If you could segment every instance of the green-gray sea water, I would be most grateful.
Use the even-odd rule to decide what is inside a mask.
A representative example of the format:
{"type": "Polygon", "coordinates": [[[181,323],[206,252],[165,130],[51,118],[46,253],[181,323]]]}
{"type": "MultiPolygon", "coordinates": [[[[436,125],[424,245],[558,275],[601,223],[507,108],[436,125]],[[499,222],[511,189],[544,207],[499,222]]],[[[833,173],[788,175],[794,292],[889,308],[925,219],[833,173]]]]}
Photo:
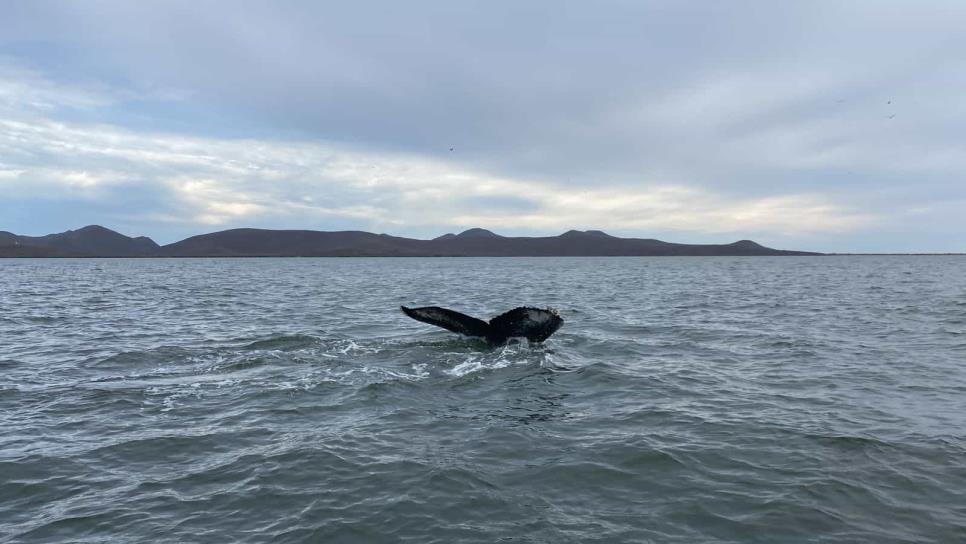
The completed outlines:
{"type": "Polygon", "coordinates": [[[966,542],[966,257],[315,259],[88,259],[0,261],[0,542],[682,542],[966,542]],[[497,348],[407,319],[399,305],[442,305],[486,319],[518,305],[554,306],[567,323],[542,346],[516,342],[497,348]]]}

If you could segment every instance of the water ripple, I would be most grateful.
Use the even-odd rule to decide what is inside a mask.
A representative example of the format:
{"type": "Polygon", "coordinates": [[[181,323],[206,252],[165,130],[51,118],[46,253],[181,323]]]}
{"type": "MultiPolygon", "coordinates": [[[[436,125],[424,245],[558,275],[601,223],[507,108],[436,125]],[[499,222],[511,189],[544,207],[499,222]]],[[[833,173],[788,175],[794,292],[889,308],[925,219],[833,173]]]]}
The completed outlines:
{"type": "Polygon", "coordinates": [[[961,257],[764,258],[0,260],[0,541],[332,542],[957,542],[966,535],[966,370],[963,366],[966,278],[961,257]],[[492,347],[408,320],[395,310],[401,304],[441,304],[486,317],[518,304],[553,305],[565,315],[566,326],[543,346],[518,343],[492,347]]]}

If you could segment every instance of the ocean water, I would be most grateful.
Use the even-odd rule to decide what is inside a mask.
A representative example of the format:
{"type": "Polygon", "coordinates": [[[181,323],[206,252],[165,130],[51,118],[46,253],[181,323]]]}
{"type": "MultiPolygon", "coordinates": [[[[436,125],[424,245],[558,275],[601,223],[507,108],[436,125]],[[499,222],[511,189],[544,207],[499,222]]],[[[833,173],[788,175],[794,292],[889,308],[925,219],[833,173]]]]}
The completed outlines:
{"type": "Polygon", "coordinates": [[[966,257],[312,259],[0,260],[0,541],[6,542],[949,542],[966,542],[966,257]],[[400,305],[445,305],[485,318],[522,304],[558,307],[567,323],[542,346],[516,342],[496,348],[405,318],[400,305]]]}

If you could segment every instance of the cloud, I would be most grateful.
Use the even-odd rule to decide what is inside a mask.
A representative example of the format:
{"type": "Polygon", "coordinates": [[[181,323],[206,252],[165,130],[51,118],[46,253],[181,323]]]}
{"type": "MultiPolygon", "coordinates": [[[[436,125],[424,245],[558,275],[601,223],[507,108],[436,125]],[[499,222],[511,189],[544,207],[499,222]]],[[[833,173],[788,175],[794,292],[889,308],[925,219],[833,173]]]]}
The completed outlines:
{"type": "Polygon", "coordinates": [[[576,190],[544,181],[494,175],[453,162],[410,154],[375,152],[328,143],[219,139],[136,133],[115,127],[66,124],[38,117],[32,121],[0,121],[0,159],[4,163],[0,184],[10,194],[25,191],[35,195],[63,196],[65,191],[87,199],[111,198],[110,188],[125,185],[132,189],[149,189],[171,201],[179,212],[166,220],[209,226],[242,225],[252,221],[284,223],[294,216],[324,223],[329,218],[351,219],[367,229],[400,227],[414,232],[433,225],[475,226],[552,233],[578,226],[636,230],[658,229],[702,233],[743,233],[775,230],[789,234],[848,231],[867,225],[872,218],[827,201],[819,194],[761,198],[728,197],[701,189],[644,180],[637,187],[605,186],[576,190]]]}
{"type": "Polygon", "coordinates": [[[818,195],[790,195],[781,197],[737,200],[704,191],[682,187],[658,186],[642,190],[612,189],[580,191],[575,194],[562,194],[558,191],[543,187],[538,201],[543,203],[538,213],[465,214],[454,217],[450,221],[462,225],[495,225],[547,231],[558,231],[568,225],[587,229],[598,228],[640,232],[674,231],[709,234],[772,233],[794,236],[807,234],[849,232],[872,225],[876,218],[832,203],[818,195]]]}
{"type": "Polygon", "coordinates": [[[343,4],[244,2],[95,3],[67,1],[8,5],[0,22],[0,195],[32,203],[40,199],[75,198],[79,210],[116,201],[117,218],[137,192],[151,195],[140,227],[173,236],[179,223],[207,229],[241,225],[370,229],[429,236],[468,225],[542,235],[572,228],[603,228],[638,236],[749,237],[786,244],[807,241],[816,249],[887,248],[896,231],[915,232],[933,248],[948,248],[948,232],[966,228],[959,215],[940,211],[928,221],[908,210],[948,210],[944,203],[963,201],[961,128],[966,120],[966,64],[959,53],[966,45],[959,26],[966,9],[960,2],[884,3],[875,1],[735,4],[657,1],[485,3],[428,2],[409,5],[378,1],[343,4]]]}
{"type": "Polygon", "coordinates": [[[19,110],[38,111],[48,111],[67,108],[86,109],[104,107],[113,102],[106,87],[85,88],[75,85],[69,87],[55,84],[39,72],[25,68],[10,60],[0,57],[0,110],[9,115],[19,110]]]}

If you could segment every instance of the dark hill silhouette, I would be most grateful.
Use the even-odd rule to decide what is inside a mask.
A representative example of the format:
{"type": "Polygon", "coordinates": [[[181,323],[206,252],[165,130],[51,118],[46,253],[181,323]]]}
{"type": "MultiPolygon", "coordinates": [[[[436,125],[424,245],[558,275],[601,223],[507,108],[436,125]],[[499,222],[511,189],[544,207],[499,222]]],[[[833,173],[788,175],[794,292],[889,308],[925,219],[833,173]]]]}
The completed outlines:
{"type": "Polygon", "coordinates": [[[478,228],[472,228],[462,232],[456,236],[459,238],[504,238],[486,229],[478,228]]]}
{"type": "Polygon", "coordinates": [[[599,231],[581,231],[571,230],[561,235],[552,237],[487,237],[481,236],[438,239],[432,241],[434,253],[447,255],[486,256],[637,256],[710,255],[805,255],[814,253],[776,250],[748,241],[741,241],[730,244],[700,245],[670,243],[652,239],[618,238],[599,231]]]}
{"type": "Polygon", "coordinates": [[[90,256],[117,257],[180,257],[355,256],[689,256],[818,255],[810,252],[774,250],[748,240],[727,244],[677,244],[653,239],[619,238],[596,230],[584,231],[570,230],[558,236],[542,237],[503,237],[485,229],[470,229],[457,235],[449,234],[430,240],[413,239],[359,231],[342,231],[332,232],[301,230],[234,229],[195,236],[162,247],[145,237],[131,238],[99,226],[89,226],[78,230],[38,237],[19,236],[6,232],[0,232],[0,257],[26,256],[49,257],[90,256]]]}
{"type": "Polygon", "coordinates": [[[48,257],[67,256],[52,249],[42,247],[24,246],[19,243],[19,237],[9,232],[0,231],[0,258],[7,257],[48,257]]]}
{"type": "Polygon", "coordinates": [[[98,225],[90,225],[77,230],[71,230],[61,233],[37,237],[16,235],[6,232],[0,233],[0,256],[17,253],[27,256],[86,256],[121,257],[137,257],[154,255],[161,247],[148,237],[132,238],[98,225]]]}
{"type": "Polygon", "coordinates": [[[358,231],[345,231],[333,232],[298,230],[272,230],[243,228],[196,236],[162,247],[158,253],[163,256],[367,256],[383,255],[390,256],[416,255],[404,248],[404,244],[395,242],[407,239],[358,231]]]}

